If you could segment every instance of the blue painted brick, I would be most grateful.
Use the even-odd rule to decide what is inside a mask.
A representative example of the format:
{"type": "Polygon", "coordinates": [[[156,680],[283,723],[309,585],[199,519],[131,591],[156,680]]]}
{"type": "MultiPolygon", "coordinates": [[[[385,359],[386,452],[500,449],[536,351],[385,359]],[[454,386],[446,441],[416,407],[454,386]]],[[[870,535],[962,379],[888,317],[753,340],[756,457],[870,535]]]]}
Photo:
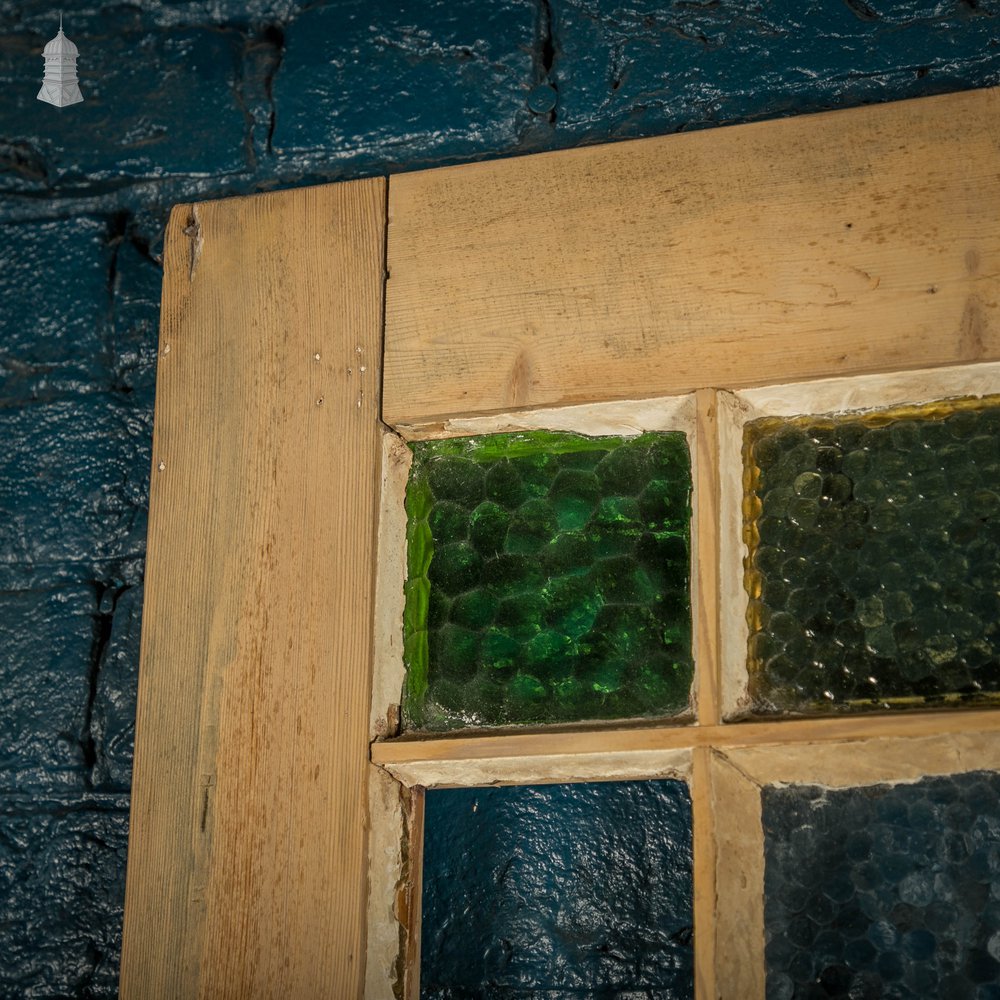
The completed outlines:
{"type": "Polygon", "coordinates": [[[35,100],[43,71],[42,46],[55,32],[57,21],[44,33],[9,33],[0,37],[0,77],[4,82],[4,104],[0,135],[17,149],[27,166],[0,174],[0,191],[50,192],[55,185],[86,195],[88,182],[119,186],[124,178],[156,178],[172,174],[225,174],[248,169],[245,141],[249,121],[240,105],[236,87],[245,38],[242,31],[190,28],[150,31],[139,14],[122,7],[115,14],[104,12],[69,19],[66,33],[79,48],[78,71],[84,102],[62,110],[35,100]]]}
{"type": "MultiPolygon", "coordinates": [[[[742,0],[666,5],[648,0],[618,8],[592,0],[554,4],[556,52],[553,77],[559,89],[558,129],[580,140],[656,133],[991,85],[1000,80],[1000,33],[995,17],[975,15],[971,4],[802,2],[791,0],[749,5],[742,0]]],[[[980,5],[982,14],[1000,12],[992,2],[980,5]]]]}
{"type": "Polygon", "coordinates": [[[95,760],[92,777],[94,786],[111,790],[122,790],[130,787],[134,746],[142,600],[142,586],[138,585],[104,592],[105,611],[110,617],[110,631],[106,647],[100,660],[90,728],[94,742],[95,760]]]}
{"type": "Polygon", "coordinates": [[[531,119],[525,98],[532,83],[532,52],[537,6],[524,0],[485,4],[468,0],[402,5],[385,0],[353,0],[311,8],[296,18],[285,32],[288,53],[273,83],[277,115],[274,145],[282,157],[315,170],[336,161],[342,168],[351,164],[431,164],[439,158],[493,153],[513,146],[518,133],[531,119]]]}
{"type": "Polygon", "coordinates": [[[107,240],[107,225],[104,220],[87,216],[34,223],[8,224],[0,227],[0,370],[0,405],[88,388],[92,383],[104,381],[108,358],[106,337],[109,306],[108,274],[112,253],[107,240]]]}
{"type": "Polygon", "coordinates": [[[0,409],[0,437],[6,445],[0,454],[0,583],[12,569],[43,568],[48,564],[72,562],[89,564],[143,553],[146,527],[145,503],[150,455],[151,413],[110,395],[95,394],[0,409]]]}
{"type": "Polygon", "coordinates": [[[14,998],[85,998],[103,1000],[116,997],[124,892],[124,878],[128,820],[128,797],[124,795],[88,795],[39,798],[8,796],[0,799],[0,925],[3,941],[3,958],[0,962],[0,996],[14,998]]]}
{"type": "Polygon", "coordinates": [[[152,394],[155,384],[162,271],[162,267],[141,251],[131,239],[123,235],[115,258],[114,301],[111,322],[110,343],[111,367],[116,386],[128,393],[138,390],[142,397],[134,405],[149,408],[152,404],[152,394]]]}
{"type": "Polygon", "coordinates": [[[76,585],[57,589],[0,592],[0,795],[12,789],[84,788],[86,773],[81,744],[89,695],[89,665],[95,639],[96,592],[93,587],[76,585]]]}
{"type": "MultiPolygon", "coordinates": [[[[316,0],[147,0],[131,9],[131,21],[145,25],[150,30],[192,27],[213,28],[279,22],[293,15],[298,9],[312,5],[316,0]]],[[[66,32],[71,38],[76,26],[102,9],[117,16],[123,13],[118,4],[107,2],[92,4],[64,2],[54,8],[49,0],[0,0],[0,19],[23,30],[48,37],[58,28],[58,10],[64,11],[66,32]]]]}

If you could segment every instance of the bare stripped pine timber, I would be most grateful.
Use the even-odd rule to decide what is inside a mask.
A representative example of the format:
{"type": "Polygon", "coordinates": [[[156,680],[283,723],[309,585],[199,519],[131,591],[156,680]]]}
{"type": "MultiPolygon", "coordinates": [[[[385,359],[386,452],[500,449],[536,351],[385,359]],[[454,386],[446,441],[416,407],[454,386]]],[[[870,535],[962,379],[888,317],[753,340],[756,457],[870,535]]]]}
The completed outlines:
{"type": "Polygon", "coordinates": [[[402,739],[374,743],[371,750],[373,762],[395,772],[397,765],[403,782],[421,784],[417,767],[422,761],[432,765],[445,761],[487,761],[501,758],[579,756],[615,754],[621,767],[627,754],[700,747],[726,748],[856,741],[880,737],[919,738],[952,733],[1000,733],[1000,710],[949,711],[791,719],[706,726],[649,727],[626,729],[598,729],[430,739],[402,739]]]}
{"type": "Polygon", "coordinates": [[[715,751],[710,751],[712,809],[716,842],[716,882],[717,902],[714,946],[716,963],[716,992],[711,1000],[763,1000],[765,995],[764,930],[764,840],[761,815],[760,787],[722,755],[715,751]]]}
{"type": "Polygon", "coordinates": [[[696,1000],[716,1000],[716,912],[717,908],[716,877],[717,852],[715,826],[716,820],[712,795],[711,749],[702,747],[693,750],[691,783],[693,843],[694,980],[696,1000]]]}
{"type": "Polygon", "coordinates": [[[694,653],[696,672],[696,705],[698,722],[702,725],[717,725],[721,722],[719,647],[720,625],[720,479],[717,419],[717,393],[711,389],[698,389],[695,395],[697,407],[694,472],[695,477],[692,560],[692,611],[694,619],[694,653]]]}
{"type": "Polygon", "coordinates": [[[393,426],[522,408],[683,393],[705,386],[727,388],[1000,358],[1000,228],[1000,177],[995,166],[1000,134],[1000,91],[985,90],[402,175],[390,183],[384,418],[393,426]]]}
{"type": "Polygon", "coordinates": [[[409,882],[407,888],[407,929],[403,989],[404,1000],[420,1000],[420,972],[422,909],[424,826],[425,818],[425,790],[421,787],[413,789],[411,797],[409,829],[409,882]]]}
{"type": "Polygon", "coordinates": [[[845,744],[803,745],[799,744],[777,747],[734,748],[727,751],[727,758],[759,784],[817,784],[832,788],[915,781],[927,776],[953,774],[976,770],[1000,771],[1000,742],[995,731],[955,732],[911,739],[881,737],[845,744]]]}
{"type": "Polygon", "coordinates": [[[124,999],[360,997],[365,971],[367,768],[375,529],[379,460],[379,368],[385,182],[372,180],[176,208],[167,235],[144,617],[121,984],[124,999]]]}

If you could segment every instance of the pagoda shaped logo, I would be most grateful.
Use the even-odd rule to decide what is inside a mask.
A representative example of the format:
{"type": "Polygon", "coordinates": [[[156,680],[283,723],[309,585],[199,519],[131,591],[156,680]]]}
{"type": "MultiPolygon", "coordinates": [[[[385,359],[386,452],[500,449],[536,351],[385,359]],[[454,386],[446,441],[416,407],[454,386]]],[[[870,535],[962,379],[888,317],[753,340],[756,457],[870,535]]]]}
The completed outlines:
{"type": "Polygon", "coordinates": [[[77,46],[64,35],[62,25],[62,17],[60,14],[60,27],[57,35],[46,44],[43,50],[44,66],[44,79],[36,99],[61,107],[78,103],[84,100],[79,87],[76,67],[78,52],[77,46]]]}

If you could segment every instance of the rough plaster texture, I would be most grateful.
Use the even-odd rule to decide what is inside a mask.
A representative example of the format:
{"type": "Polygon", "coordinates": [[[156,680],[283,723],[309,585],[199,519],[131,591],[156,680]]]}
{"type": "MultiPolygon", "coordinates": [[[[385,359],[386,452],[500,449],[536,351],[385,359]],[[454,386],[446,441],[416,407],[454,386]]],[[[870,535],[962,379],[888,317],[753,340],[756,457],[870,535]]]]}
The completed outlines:
{"type": "Polygon", "coordinates": [[[623,6],[591,0],[429,0],[401,3],[384,0],[207,0],[92,2],[64,7],[67,33],[78,46],[83,104],[60,110],[37,102],[43,44],[54,34],[56,10],[49,2],[0,0],[0,677],[0,996],[109,997],[116,993],[141,594],[163,223],[173,202],[324,181],[991,85],[1000,82],[1000,0],[679,0],[623,6]],[[533,115],[526,95],[541,83],[557,89],[555,110],[533,115]]]}

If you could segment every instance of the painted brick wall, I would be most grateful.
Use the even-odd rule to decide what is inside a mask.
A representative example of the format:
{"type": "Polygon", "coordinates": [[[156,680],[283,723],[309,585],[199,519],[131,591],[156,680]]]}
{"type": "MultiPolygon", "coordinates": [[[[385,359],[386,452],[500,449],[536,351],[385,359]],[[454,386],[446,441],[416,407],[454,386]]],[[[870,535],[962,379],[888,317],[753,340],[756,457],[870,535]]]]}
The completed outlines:
{"type": "Polygon", "coordinates": [[[78,44],[84,104],[60,110],[38,102],[42,45],[55,33],[58,4],[0,0],[0,997],[111,997],[116,994],[142,590],[162,230],[171,203],[201,199],[986,86],[1000,82],[1000,0],[635,0],[626,6],[597,0],[179,0],[64,4],[67,35],[78,44]]]}

